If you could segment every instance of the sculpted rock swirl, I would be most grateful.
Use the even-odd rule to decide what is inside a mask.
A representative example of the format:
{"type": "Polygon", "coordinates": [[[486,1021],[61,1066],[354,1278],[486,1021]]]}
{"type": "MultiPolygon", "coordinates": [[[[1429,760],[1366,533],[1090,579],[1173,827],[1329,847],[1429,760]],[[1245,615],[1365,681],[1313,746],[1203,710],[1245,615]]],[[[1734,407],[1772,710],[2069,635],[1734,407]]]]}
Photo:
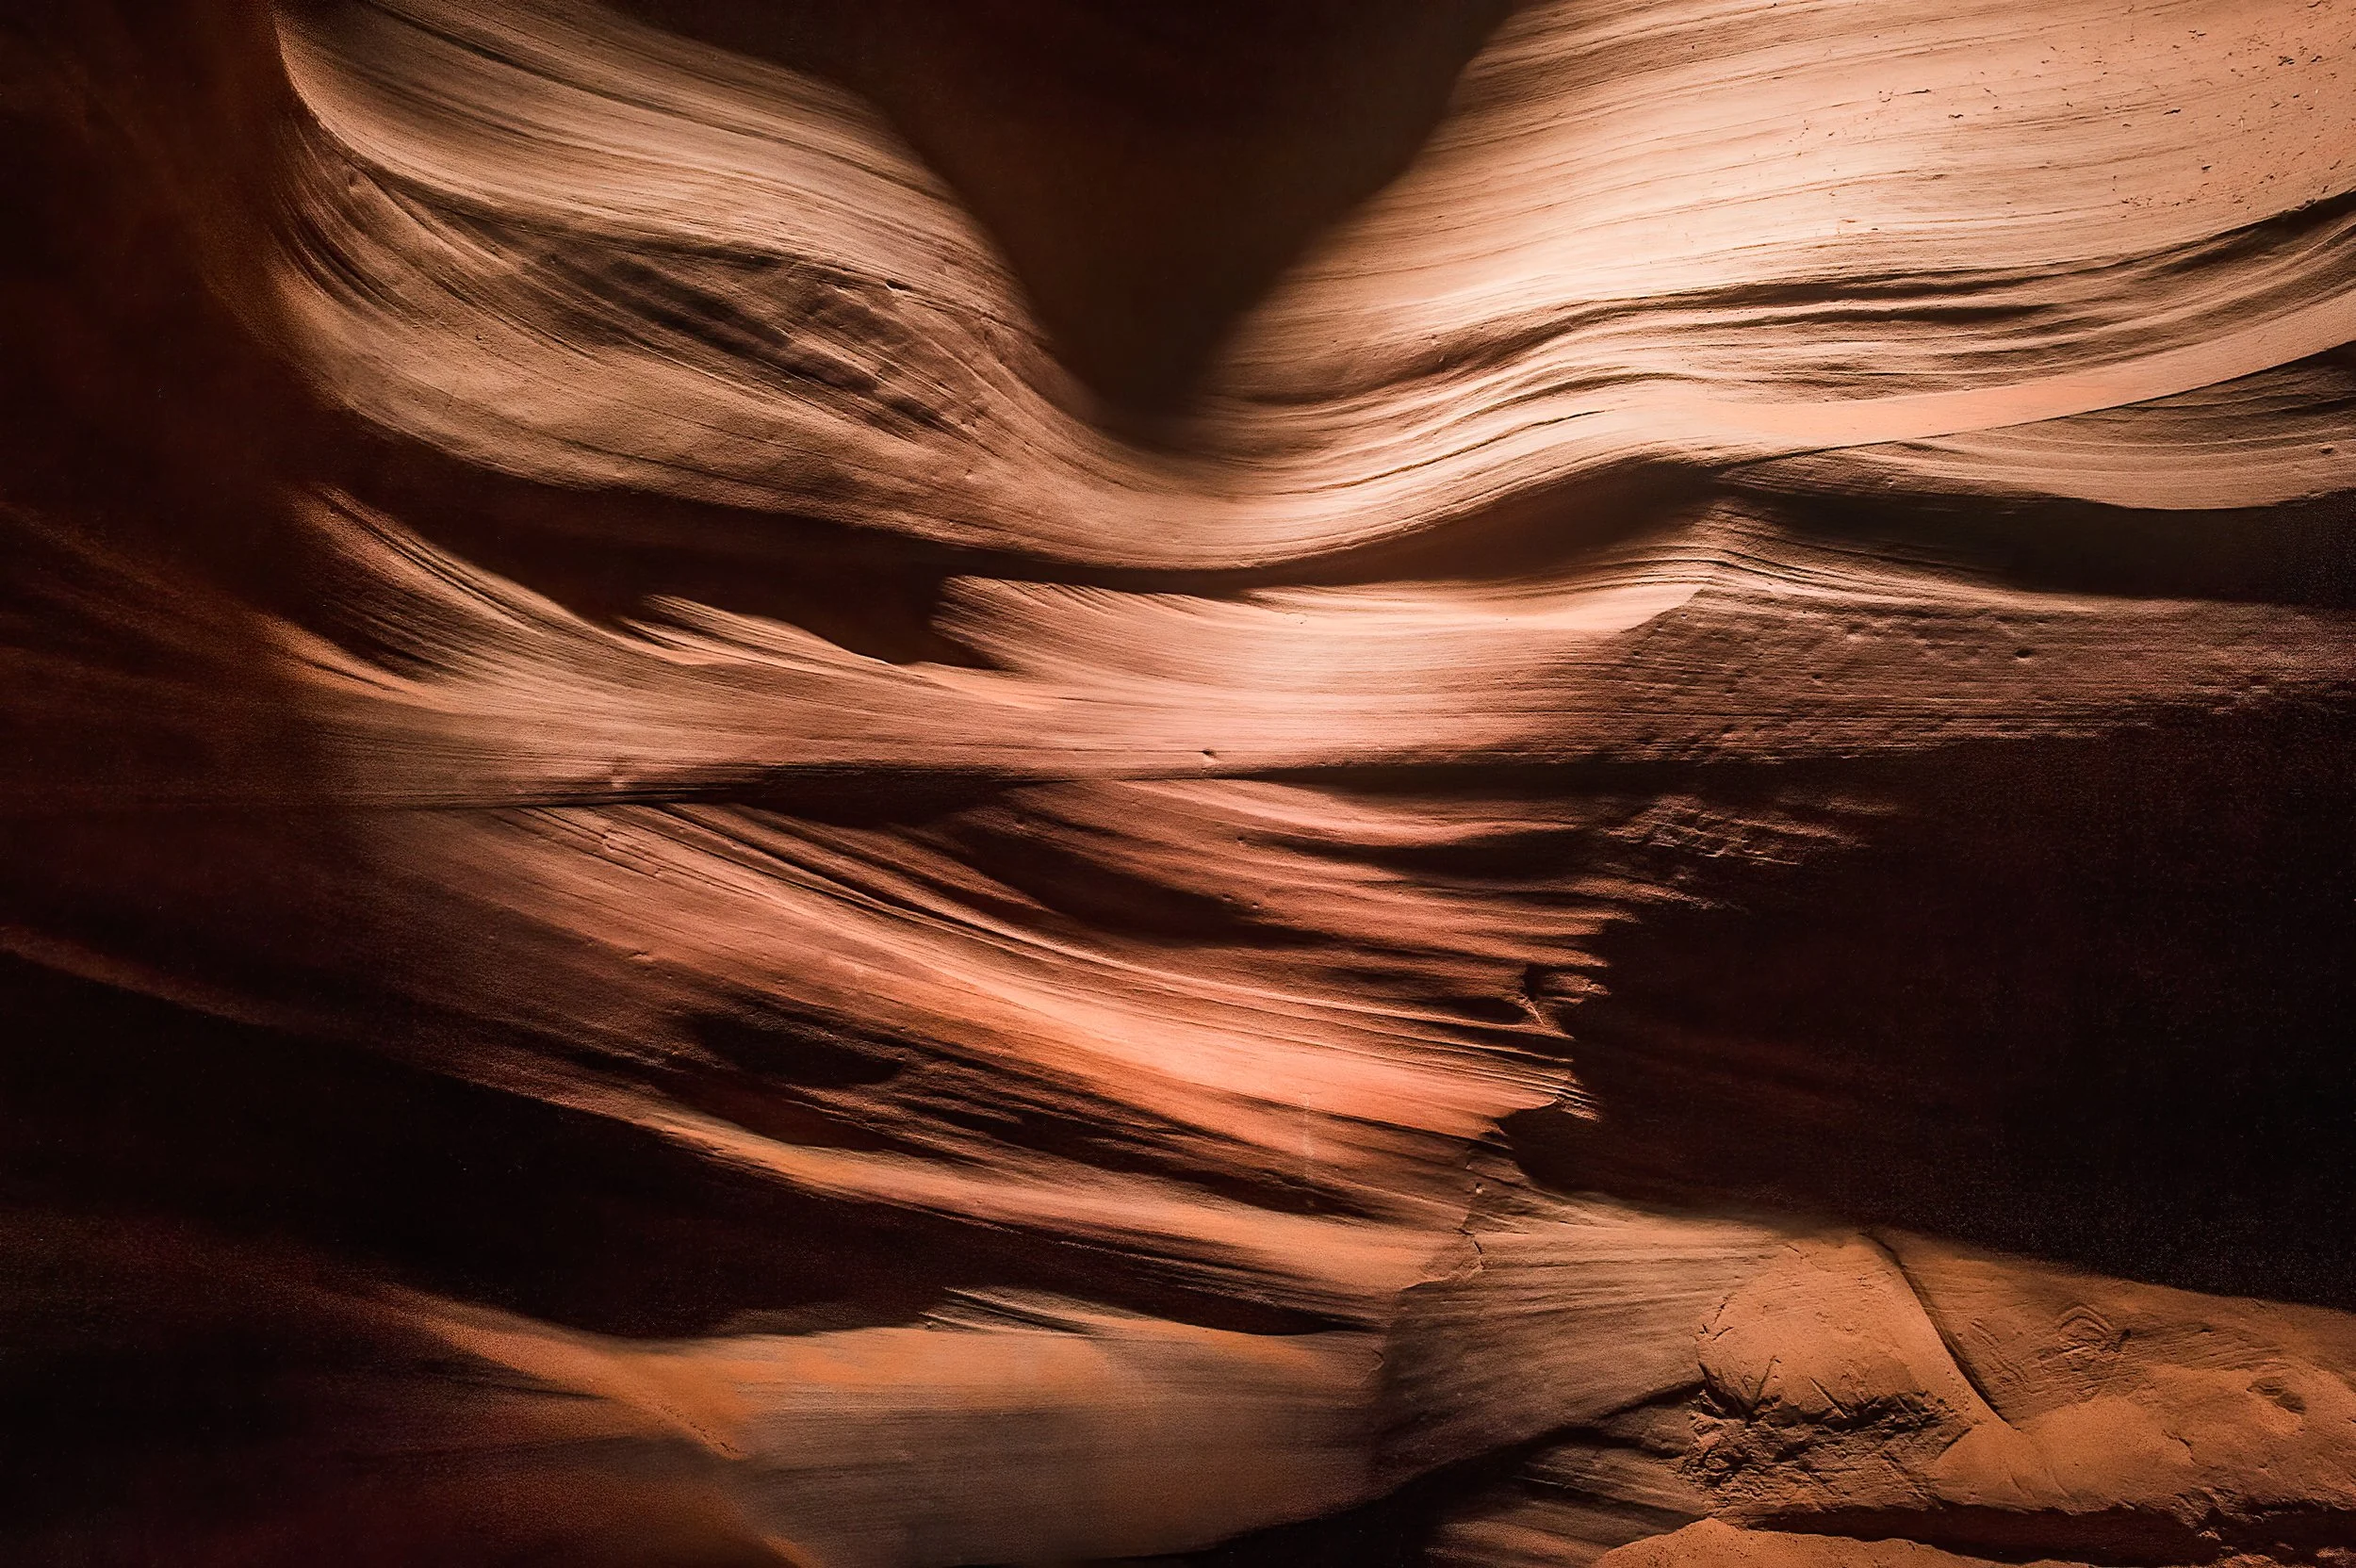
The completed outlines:
{"type": "Polygon", "coordinates": [[[1093,0],[19,0],[0,21],[0,1560],[28,1565],[1319,1563],[1783,1567],[2356,1563],[2356,8],[2347,0],[1326,0],[1131,7],[1093,0]]]}

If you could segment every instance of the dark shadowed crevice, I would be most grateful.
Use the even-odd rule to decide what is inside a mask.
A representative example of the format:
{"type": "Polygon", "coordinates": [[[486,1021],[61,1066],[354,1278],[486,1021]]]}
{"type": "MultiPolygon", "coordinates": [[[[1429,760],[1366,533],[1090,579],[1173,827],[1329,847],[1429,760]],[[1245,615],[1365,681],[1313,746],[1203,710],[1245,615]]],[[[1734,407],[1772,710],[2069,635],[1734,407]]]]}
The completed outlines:
{"type": "Polygon", "coordinates": [[[807,1197],[701,1158],[638,1128],[467,1084],[335,1043],[209,1016],[0,957],[0,1030],[15,1046],[0,1055],[0,1192],[18,1204],[54,1203],[63,1211],[144,1215],[228,1235],[281,1238],[339,1263],[434,1293],[603,1332],[659,1337],[712,1332],[747,1314],[827,1309],[844,1323],[906,1323],[952,1288],[1014,1287],[1079,1295],[1214,1327],[1284,1332],[1322,1326],[1303,1315],[1161,1285],[1099,1252],[1045,1246],[941,1219],[807,1197]]]}
{"type": "Polygon", "coordinates": [[[2346,1304],[2356,1299],[2356,1205],[2344,1176],[2356,1157],[2356,982],[2345,959],[2356,943],[2356,772],[2335,716],[2290,708],[2188,720],[2086,742],[1965,747],[1916,760],[1817,768],[1783,780],[1787,800],[1812,791],[1903,805],[1862,846],[1791,868],[1713,866],[1695,901],[1613,926],[1599,942],[1604,993],[1556,1008],[1576,1071],[1603,1114],[1597,1122],[1533,1111],[1510,1122],[1516,1156],[1536,1174],[1568,1186],[1829,1214],[2061,1259],[2098,1270],[2211,1291],[2346,1304]]]}
{"type": "Polygon", "coordinates": [[[623,8],[647,23],[831,78],[871,98],[996,237],[1065,364],[1116,407],[1150,415],[1178,405],[1233,322],[1324,229],[1405,168],[1445,108],[1459,71],[1510,8],[1510,0],[1203,0],[1185,6],[1104,5],[1087,0],[841,0],[787,8],[754,0],[628,0],[623,8]]]}

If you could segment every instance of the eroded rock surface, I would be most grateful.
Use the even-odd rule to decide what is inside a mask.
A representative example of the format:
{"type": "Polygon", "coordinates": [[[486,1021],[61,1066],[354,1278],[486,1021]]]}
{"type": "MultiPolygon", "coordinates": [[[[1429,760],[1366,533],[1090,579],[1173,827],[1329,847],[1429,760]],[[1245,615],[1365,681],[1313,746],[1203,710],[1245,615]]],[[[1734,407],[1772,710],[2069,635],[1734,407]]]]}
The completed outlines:
{"type": "Polygon", "coordinates": [[[0,21],[0,825],[3,1559],[37,1564],[794,1563],[850,1568],[1183,1558],[1205,1563],[2345,1565],[2356,1540],[2356,1061],[2348,1052],[2356,805],[2356,13],[2344,0],[1328,5],[738,5],[729,0],[26,0],[0,21]]]}

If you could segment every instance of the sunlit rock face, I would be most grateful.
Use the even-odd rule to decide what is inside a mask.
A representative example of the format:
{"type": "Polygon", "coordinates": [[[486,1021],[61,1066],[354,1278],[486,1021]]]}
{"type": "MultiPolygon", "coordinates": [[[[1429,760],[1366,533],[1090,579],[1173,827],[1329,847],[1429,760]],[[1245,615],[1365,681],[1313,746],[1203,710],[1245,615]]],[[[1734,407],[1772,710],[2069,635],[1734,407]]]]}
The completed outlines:
{"type": "Polygon", "coordinates": [[[811,0],[20,0],[0,22],[0,1560],[36,1565],[1223,1563],[1945,1568],[1978,1563],[2328,1565],[2356,1561],[2356,8],[2346,0],[1567,0],[1555,4],[811,0]]]}

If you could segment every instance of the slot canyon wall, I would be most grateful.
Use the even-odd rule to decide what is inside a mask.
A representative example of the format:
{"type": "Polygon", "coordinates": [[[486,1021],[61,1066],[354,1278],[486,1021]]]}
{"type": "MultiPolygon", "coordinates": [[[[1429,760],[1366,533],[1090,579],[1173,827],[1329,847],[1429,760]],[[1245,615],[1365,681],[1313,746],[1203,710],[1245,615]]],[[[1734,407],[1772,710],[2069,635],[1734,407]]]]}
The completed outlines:
{"type": "Polygon", "coordinates": [[[2356,1564],[2356,5],[2348,0],[11,0],[0,57],[0,1560],[27,1565],[928,1568],[1097,1561],[1775,1568],[2356,1564]]]}

